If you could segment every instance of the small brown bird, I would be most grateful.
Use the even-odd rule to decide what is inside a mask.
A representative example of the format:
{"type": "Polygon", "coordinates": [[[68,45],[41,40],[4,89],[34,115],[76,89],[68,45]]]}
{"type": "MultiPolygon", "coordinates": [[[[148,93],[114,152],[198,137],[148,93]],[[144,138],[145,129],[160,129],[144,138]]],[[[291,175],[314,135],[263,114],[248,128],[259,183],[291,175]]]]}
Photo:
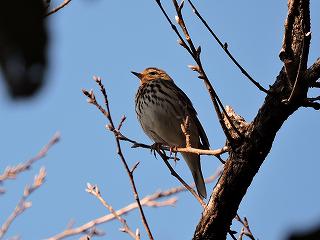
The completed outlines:
{"type": "MultiPolygon", "coordinates": [[[[131,72],[140,79],[140,85],[135,98],[135,110],[139,121],[145,133],[156,143],[160,143],[169,146],[173,146],[186,147],[186,138],[180,126],[188,116],[190,139],[190,143],[191,147],[203,149],[209,149],[209,143],[204,130],[197,116],[196,111],[187,95],[175,84],[170,76],[164,71],[150,66],[141,73],[131,72]]],[[[201,197],[206,198],[207,194],[200,163],[200,156],[192,153],[181,153],[191,171],[195,182],[198,193],[201,197]]]]}

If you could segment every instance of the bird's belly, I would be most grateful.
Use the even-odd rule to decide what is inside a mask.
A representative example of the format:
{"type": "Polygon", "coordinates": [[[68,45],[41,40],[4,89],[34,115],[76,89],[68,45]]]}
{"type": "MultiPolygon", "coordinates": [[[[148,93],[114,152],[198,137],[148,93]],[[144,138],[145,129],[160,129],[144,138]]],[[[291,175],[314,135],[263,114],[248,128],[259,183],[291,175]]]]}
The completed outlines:
{"type": "Polygon", "coordinates": [[[155,109],[153,105],[145,106],[144,113],[142,118],[140,118],[140,122],[144,130],[149,137],[156,142],[166,144],[172,146],[180,146],[185,143],[185,139],[181,129],[182,117],[175,115],[171,114],[169,110],[159,106],[155,109]]]}

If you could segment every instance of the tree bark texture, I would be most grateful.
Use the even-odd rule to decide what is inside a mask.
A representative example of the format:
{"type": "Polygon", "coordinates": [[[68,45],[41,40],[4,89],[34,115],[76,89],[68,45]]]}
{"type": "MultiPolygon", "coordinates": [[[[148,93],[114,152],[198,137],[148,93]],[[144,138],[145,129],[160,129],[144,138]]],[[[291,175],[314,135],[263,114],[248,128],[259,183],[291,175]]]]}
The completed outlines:
{"type": "Polygon", "coordinates": [[[287,118],[297,110],[300,106],[307,106],[307,95],[311,82],[315,82],[319,77],[319,60],[311,67],[307,70],[307,62],[311,36],[310,29],[309,0],[288,0],[288,15],[284,27],[284,38],[281,50],[279,56],[284,65],[272,86],[270,86],[269,93],[266,97],[264,102],[253,121],[244,127],[238,129],[242,134],[242,138],[235,139],[235,147],[230,153],[221,176],[213,190],[212,194],[195,231],[193,239],[225,239],[242,199],[256,174],[271,149],[275,136],[287,118]]]}

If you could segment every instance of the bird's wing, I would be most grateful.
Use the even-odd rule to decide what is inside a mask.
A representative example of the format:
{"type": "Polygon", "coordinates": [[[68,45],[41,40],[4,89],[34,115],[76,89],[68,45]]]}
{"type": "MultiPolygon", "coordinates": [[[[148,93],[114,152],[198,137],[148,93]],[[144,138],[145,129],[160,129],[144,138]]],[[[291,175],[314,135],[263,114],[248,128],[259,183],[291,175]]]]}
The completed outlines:
{"type": "Polygon", "coordinates": [[[192,102],[191,101],[185,93],[172,81],[166,81],[164,82],[168,85],[166,86],[170,88],[176,93],[176,95],[181,102],[186,106],[186,115],[188,115],[194,120],[197,127],[198,132],[200,137],[201,143],[201,148],[204,149],[209,149],[210,145],[206,134],[197,116],[197,113],[193,106],[192,102]]]}
{"type": "Polygon", "coordinates": [[[209,149],[210,147],[210,145],[206,134],[198,118],[196,116],[197,126],[199,133],[201,141],[202,148],[205,149],[209,149]]]}

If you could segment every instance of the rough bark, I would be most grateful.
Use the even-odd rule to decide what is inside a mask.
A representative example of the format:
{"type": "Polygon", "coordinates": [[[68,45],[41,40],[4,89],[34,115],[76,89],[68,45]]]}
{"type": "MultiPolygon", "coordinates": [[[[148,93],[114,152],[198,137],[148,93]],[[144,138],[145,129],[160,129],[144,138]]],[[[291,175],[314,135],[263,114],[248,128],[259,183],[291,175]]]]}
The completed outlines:
{"type": "MultiPolygon", "coordinates": [[[[284,62],[284,66],[281,70],[274,83],[270,88],[270,94],[267,95],[264,102],[253,121],[243,129],[238,129],[243,133],[244,137],[240,140],[236,140],[236,146],[230,154],[229,158],[226,163],[222,174],[213,190],[212,194],[195,231],[193,239],[225,239],[233,219],[236,214],[241,201],[252,181],[269,152],[275,137],[278,131],[288,117],[296,111],[299,107],[303,106],[307,98],[310,76],[319,76],[319,73],[314,73],[312,68],[307,69],[307,63],[310,41],[310,26],[309,1],[305,0],[288,0],[288,15],[285,24],[284,38],[282,47],[279,57],[284,62]]],[[[320,68],[316,68],[318,72],[320,68]]]]}

